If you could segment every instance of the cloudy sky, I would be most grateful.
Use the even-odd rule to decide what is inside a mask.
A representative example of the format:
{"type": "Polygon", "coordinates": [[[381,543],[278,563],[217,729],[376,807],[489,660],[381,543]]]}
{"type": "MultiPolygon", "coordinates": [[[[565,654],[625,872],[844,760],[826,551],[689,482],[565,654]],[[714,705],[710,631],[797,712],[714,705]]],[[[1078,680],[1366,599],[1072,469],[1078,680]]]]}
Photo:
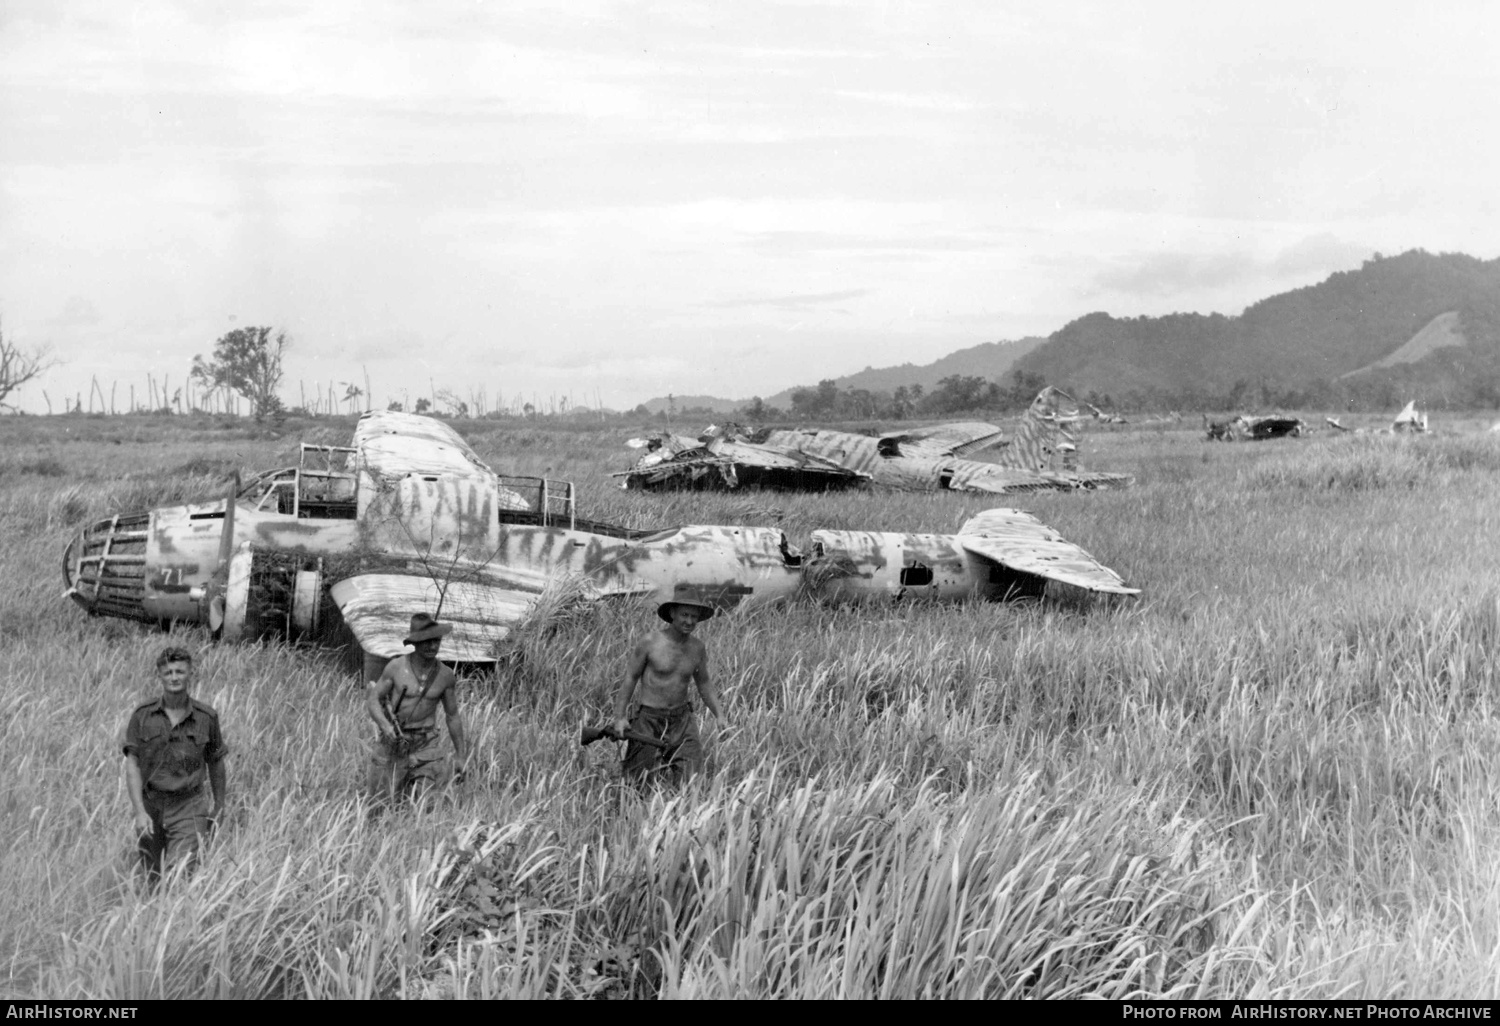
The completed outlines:
{"type": "Polygon", "coordinates": [[[1237,312],[1255,300],[1411,247],[1500,256],[1500,4],[1172,3],[625,2],[263,3],[139,3],[0,0],[0,325],[9,341],[48,346],[64,363],[18,397],[31,410],[100,381],[145,392],[147,372],[179,384],[194,357],[231,328],[270,323],[293,335],[284,396],[369,375],[377,402],[443,388],[503,399],[561,396],[623,408],[667,392],[745,398],[875,365],[928,362],[966,345],[1052,332],[1083,313],[1237,312]]]}

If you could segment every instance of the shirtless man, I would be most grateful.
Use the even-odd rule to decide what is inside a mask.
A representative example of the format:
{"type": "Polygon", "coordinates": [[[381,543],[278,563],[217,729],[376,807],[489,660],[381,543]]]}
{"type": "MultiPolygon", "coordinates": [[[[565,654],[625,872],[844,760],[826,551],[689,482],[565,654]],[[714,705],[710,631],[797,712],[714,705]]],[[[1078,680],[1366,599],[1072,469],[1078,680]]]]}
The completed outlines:
{"type": "Polygon", "coordinates": [[[455,675],[437,659],[442,637],[452,631],[452,625],[440,623],[424,612],[412,616],[410,632],[403,642],[413,646],[414,652],[391,660],[378,680],[368,683],[366,708],[380,730],[370,755],[368,784],[371,797],[379,800],[392,798],[411,785],[438,786],[448,778],[446,760],[437,739],[436,715],[439,704],[443,707],[457,765],[455,778],[461,779],[467,760],[467,744],[457,703],[455,675]]]}
{"type": "Polygon", "coordinates": [[[658,773],[678,783],[703,767],[704,753],[690,700],[689,685],[694,683],[705,705],[718,719],[722,717],[717,692],[709,677],[705,644],[693,635],[698,624],[712,616],[715,610],[692,586],[678,585],[672,599],[658,606],[658,616],[669,625],[640,641],[630,657],[625,678],[616,693],[613,726],[618,733],[628,729],[658,738],[668,745],[664,750],[630,740],[622,766],[626,779],[641,780],[658,773]],[[633,718],[628,715],[633,695],[639,704],[633,718]]]}

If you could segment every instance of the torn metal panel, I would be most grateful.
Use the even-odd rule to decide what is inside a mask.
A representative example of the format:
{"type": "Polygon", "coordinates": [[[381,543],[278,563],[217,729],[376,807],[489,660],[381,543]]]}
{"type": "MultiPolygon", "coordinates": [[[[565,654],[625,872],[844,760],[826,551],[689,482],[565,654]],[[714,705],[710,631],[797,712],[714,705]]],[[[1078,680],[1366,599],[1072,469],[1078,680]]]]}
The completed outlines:
{"type": "Polygon", "coordinates": [[[882,442],[889,446],[895,446],[903,455],[940,457],[944,456],[963,457],[979,451],[1009,445],[1009,439],[1004,431],[992,424],[980,422],[963,422],[916,429],[903,433],[882,435],[882,442]]]}
{"type": "Polygon", "coordinates": [[[732,488],[757,485],[766,487],[824,489],[854,485],[869,476],[823,459],[814,454],[746,443],[712,429],[697,441],[668,433],[651,439],[631,440],[647,450],[631,470],[611,475],[623,478],[626,489],[684,488],[732,488]]]}
{"type": "Polygon", "coordinates": [[[817,592],[834,599],[880,595],[956,600],[985,595],[986,574],[974,574],[964,551],[953,535],[822,530],[813,532],[813,567],[822,563],[837,570],[813,573],[817,592]]]}

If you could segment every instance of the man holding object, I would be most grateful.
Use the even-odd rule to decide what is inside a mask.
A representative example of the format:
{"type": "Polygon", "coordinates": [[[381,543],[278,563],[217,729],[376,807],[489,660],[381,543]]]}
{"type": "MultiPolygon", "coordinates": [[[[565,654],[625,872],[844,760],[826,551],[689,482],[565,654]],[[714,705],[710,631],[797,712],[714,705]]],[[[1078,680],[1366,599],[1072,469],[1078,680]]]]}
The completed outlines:
{"type": "Polygon", "coordinates": [[[391,660],[378,680],[368,683],[366,709],[380,730],[370,755],[368,786],[372,799],[390,799],[413,785],[439,786],[449,778],[447,762],[439,743],[435,717],[439,705],[443,707],[457,765],[456,778],[461,778],[467,761],[467,745],[456,697],[456,676],[437,659],[442,638],[453,629],[424,612],[413,615],[405,644],[413,646],[414,652],[391,660]]]}
{"type": "Polygon", "coordinates": [[[648,735],[664,743],[662,749],[632,740],[628,745],[622,768],[625,778],[640,781],[657,773],[674,782],[682,782],[703,767],[704,755],[688,690],[694,684],[705,706],[718,718],[722,717],[718,696],[708,673],[706,645],[693,635],[699,623],[714,616],[714,607],[692,586],[678,584],[670,600],[659,604],[658,615],[668,625],[642,639],[629,658],[626,677],[615,694],[613,729],[622,736],[628,731],[648,735]],[[633,718],[628,714],[633,697],[639,703],[633,718]]]}

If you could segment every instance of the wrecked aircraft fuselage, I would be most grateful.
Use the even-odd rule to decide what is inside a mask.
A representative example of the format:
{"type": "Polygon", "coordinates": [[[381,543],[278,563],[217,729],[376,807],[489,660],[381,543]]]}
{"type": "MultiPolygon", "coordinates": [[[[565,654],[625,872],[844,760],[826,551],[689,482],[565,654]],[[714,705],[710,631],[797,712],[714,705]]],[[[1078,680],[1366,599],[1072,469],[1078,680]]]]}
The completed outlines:
{"type": "Polygon", "coordinates": [[[1103,593],[1136,594],[1115,573],[1020,510],[992,510],[975,517],[955,535],[815,531],[810,553],[799,552],[778,528],[688,525],[656,531],[633,531],[578,517],[570,484],[542,479],[502,478],[477,459],[464,441],[439,421],[402,413],[373,413],[361,418],[352,447],[303,446],[299,466],[263,474],[223,499],[112,517],[87,525],[64,552],[66,596],[90,613],[158,623],[205,623],[223,639],[316,636],[328,623],[342,620],[369,655],[386,659],[398,654],[413,611],[436,611],[456,628],[443,647],[445,659],[490,663],[501,640],[547,589],[567,585],[580,598],[671,593],[678,584],[698,585],[722,607],[776,600],[804,589],[831,596],[906,595],[946,599],[1036,594],[1049,579],[1103,593]]]}
{"type": "Polygon", "coordinates": [[[1012,436],[990,423],[962,422],[890,432],[877,436],[822,429],[745,430],[735,426],[713,427],[695,439],[668,433],[626,443],[647,450],[631,469],[615,474],[627,489],[735,488],[749,485],[807,490],[871,484],[905,490],[948,490],[997,494],[1045,490],[1070,490],[1129,486],[1130,475],[1084,471],[1078,468],[1077,440],[1067,428],[1083,417],[1073,399],[1051,386],[1038,394],[1012,436]],[[996,462],[967,459],[967,455],[989,449],[1000,449],[996,462]]]}

